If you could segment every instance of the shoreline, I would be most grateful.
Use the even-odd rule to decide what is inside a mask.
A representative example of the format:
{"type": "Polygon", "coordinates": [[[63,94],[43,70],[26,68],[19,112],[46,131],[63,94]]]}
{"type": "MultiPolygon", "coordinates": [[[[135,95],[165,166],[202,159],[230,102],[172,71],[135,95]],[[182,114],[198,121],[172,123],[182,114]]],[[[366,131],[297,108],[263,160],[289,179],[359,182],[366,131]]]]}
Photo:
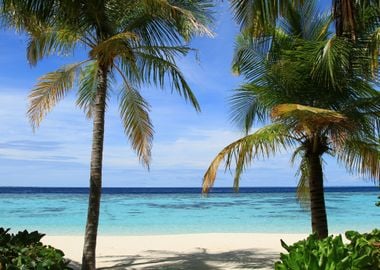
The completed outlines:
{"type": "MultiPolygon", "coordinates": [[[[111,269],[205,269],[244,269],[248,266],[252,266],[252,269],[273,269],[273,263],[279,259],[280,253],[285,251],[281,246],[280,239],[284,240],[288,245],[307,237],[307,234],[269,233],[198,233],[193,234],[146,235],[142,236],[108,236],[102,235],[98,236],[97,251],[97,267],[111,269]]],[[[67,258],[73,261],[71,266],[78,270],[81,259],[83,244],[83,236],[70,235],[56,236],[48,235],[41,240],[46,244],[62,250],[67,258]]]]}

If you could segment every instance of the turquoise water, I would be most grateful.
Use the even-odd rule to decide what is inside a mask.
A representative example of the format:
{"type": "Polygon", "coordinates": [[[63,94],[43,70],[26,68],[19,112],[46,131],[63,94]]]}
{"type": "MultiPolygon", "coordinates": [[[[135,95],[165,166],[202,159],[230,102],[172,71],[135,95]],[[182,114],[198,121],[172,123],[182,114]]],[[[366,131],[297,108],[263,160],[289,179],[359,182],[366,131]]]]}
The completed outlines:
{"type": "MultiPolygon", "coordinates": [[[[130,235],[153,234],[201,233],[216,232],[259,232],[282,233],[310,233],[310,214],[301,208],[296,200],[294,192],[268,191],[259,192],[251,192],[236,194],[222,192],[213,194],[206,198],[201,196],[198,192],[137,193],[116,193],[110,192],[103,195],[101,209],[100,234],[121,234],[130,235]]],[[[87,195],[83,192],[63,193],[35,192],[2,192],[0,187],[0,227],[10,227],[14,230],[26,229],[31,230],[37,230],[50,234],[83,234],[87,205],[87,195]]],[[[330,232],[335,233],[353,229],[361,231],[368,231],[376,227],[380,228],[380,207],[374,207],[379,191],[356,192],[340,191],[326,193],[326,202],[330,232]]]]}

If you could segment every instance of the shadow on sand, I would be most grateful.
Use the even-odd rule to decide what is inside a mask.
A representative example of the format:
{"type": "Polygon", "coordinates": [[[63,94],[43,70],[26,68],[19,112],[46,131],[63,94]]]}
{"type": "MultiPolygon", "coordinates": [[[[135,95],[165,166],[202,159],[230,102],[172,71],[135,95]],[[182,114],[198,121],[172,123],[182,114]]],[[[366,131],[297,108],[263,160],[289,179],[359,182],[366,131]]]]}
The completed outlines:
{"type": "MultiPolygon", "coordinates": [[[[109,269],[114,270],[131,269],[129,270],[136,269],[152,270],[156,269],[169,270],[213,270],[236,269],[273,269],[274,262],[279,256],[278,254],[265,252],[253,249],[241,250],[237,250],[228,252],[216,253],[208,253],[206,249],[199,249],[199,251],[188,253],[177,253],[166,251],[156,251],[158,250],[146,251],[143,255],[135,256],[106,256],[98,257],[99,264],[105,264],[111,266],[98,268],[104,270],[109,269]]],[[[70,266],[76,269],[80,269],[80,265],[73,261],[70,266]]]]}

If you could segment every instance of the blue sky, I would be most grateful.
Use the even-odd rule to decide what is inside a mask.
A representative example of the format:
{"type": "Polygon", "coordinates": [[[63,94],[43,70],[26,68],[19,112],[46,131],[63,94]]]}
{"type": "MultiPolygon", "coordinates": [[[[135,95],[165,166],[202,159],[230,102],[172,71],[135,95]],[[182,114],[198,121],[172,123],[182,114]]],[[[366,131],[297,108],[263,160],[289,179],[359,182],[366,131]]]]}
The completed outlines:
{"type": "MultiPolygon", "coordinates": [[[[233,51],[234,38],[238,31],[238,26],[233,22],[227,0],[217,9],[214,31],[217,35],[213,38],[197,37],[190,45],[198,50],[199,61],[192,55],[179,60],[179,64],[201,105],[202,111],[199,115],[181,98],[166,91],[150,88],[141,90],[152,106],[151,114],[155,128],[155,134],[152,166],[149,172],[140,165],[123,132],[118,113],[116,100],[112,100],[107,112],[104,160],[104,186],[131,186],[154,187],[161,186],[196,187],[201,185],[202,176],[214,156],[226,145],[239,137],[241,133],[228,119],[228,108],[227,99],[242,80],[232,74],[230,67],[233,51]]],[[[74,56],[60,57],[51,57],[39,63],[37,67],[30,67],[25,58],[25,38],[4,30],[0,35],[0,142],[0,186],[88,186],[91,137],[92,124],[75,105],[75,88],[48,116],[34,134],[26,118],[27,95],[39,76],[56,69],[62,65],[84,59],[85,55],[82,51],[76,52],[74,56]]],[[[295,186],[298,179],[294,176],[296,168],[291,168],[289,161],[289,154],[284,153],[265,161],[258,161],[242,176],[242,186],[295,186]]],[[[347,185],[372,185],[359,178],[348,174],[331,159],[326,159],[326,185],[332,186],[347,185]]],[[[221,171],[216,182],[216,186],[231,186],[232,174],[221,171]]]]}

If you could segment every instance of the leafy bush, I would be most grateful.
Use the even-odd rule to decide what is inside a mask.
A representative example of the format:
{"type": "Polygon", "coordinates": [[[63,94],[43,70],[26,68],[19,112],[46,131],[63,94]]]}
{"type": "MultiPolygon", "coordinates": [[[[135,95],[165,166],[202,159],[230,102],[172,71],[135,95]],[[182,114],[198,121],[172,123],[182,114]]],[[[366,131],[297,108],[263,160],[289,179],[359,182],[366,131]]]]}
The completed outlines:
{"type": "Polygon", "coordinates": [[[335,237],[331,236],[319,241],[316,235],[311,235],[306,239],[298,242],[290,246],[286,245],[281,239],[281,244],[288,252],[288,254],[281,254],[281,261],[275,263],[275,270],[317,270],[321,269],[326,270],[380,270],[380,230],[373,230],[372,233],[361,234],[357,232],[351,231],[346,232],[346,238],[351,242],[348,244],[344,244],[341,235],[335,237]]]}
{"type": "Polygon", "coordinates": [[[35,270],[49,269],[53,270],[72,269],[67,266],[69,261],[65,260],[63,252],[50,246],[43,245],[40,241],[44,234],[41,234],[36,231],[30,233],[25,230],[16,234],[9,233],[9,229],[0,228],[0,270],[7,269],[11,270],[22,269],[37,269],[35,270]]]}

